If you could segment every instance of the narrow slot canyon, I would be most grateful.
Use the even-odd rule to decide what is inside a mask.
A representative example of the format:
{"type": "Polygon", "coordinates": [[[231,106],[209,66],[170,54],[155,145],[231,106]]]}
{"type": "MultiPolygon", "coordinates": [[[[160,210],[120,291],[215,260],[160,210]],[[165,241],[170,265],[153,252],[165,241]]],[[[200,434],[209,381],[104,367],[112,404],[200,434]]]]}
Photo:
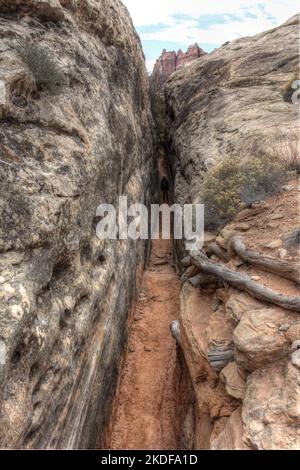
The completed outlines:
{"type": "MultiPolygon", "coordinates": [[[[179,448],[181,424],[178,409],[178,371],[176,342],[170,332],[170,325],[173,320],[179,317],[180,301],[180,281],[174,269],[173,240],[163,240],[160,233],[160,240],[152,240],[150,258],[144,272],[136,303],[133,308],[133,316],[129,320],[129,335],[116,403],[115,417],[113,422],[109,448],[114,449],[175,449],[179,448]]],[[[168,176],[165,159],[161,157],[158,162],[159,177],[168,176]]]]}
{"type": "Polygon", "coordinates": [[[170,333],[170,322],[178,316],[180,291],[180,283],[171,265],[172,247],[170,242],[165,240],[153,241],[151,257],[147,268],[143,275],[142,283],[134,310],[133,323],[129,331],[128,346],[121,375],[121,381],[118,394],[116,414],[111,439],[110,448],[115,449],[176,449],[178,445],[178,437],[179,427],[177,411],[176,354],[176,343],[170,333]]]}
{"type": "MultiPolygon", "coordinates": [[[[125,3],[118,0],[0,0],[0,447],[4,449],[191,450],[299,450],[299,425],[300,421],[298,379],[300,365],[299,230],[299,119],[293,96],[298,58],[299,15],[264,33],[229,41],[207,53],[196,43],[184,51],[163,51],[150,75],[141,42],[125,3]],[[146,240],[121,234],[120,200],[126,199],[129,208],[143,205],[144,209],[163,202],[161,186],[163,176],[169,180],[169,203],[180,207],[205,205],[202,250],[191,250],[188,235],[179,240],[169,239],[146,240]],[[106,219],[106,235],[99,229],[106,219]]],[[[135,216],[126,212],[127,229],[135,216]]]]}

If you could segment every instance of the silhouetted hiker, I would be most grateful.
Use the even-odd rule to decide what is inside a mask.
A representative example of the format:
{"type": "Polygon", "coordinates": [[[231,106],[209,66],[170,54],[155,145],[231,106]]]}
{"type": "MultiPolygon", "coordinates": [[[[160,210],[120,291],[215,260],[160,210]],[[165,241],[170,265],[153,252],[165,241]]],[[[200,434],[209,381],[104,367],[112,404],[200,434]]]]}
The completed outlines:
{"type": "Polygon", "coordinates": [[[169,194],[168,196],[169,188],[169,183],[168,179],[164,176],[161,181],[161,190],[163,193],[163,202],[165,203],[169,203],[169,194]]]}

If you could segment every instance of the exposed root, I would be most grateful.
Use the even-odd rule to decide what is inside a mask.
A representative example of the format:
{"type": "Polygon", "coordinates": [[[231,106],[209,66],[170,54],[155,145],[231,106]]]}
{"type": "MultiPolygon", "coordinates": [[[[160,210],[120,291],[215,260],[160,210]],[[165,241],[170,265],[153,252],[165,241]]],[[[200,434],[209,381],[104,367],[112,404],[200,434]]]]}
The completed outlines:
{"type": "Polygon", "coordinates": [[[236,272],[229,269],[225,266],[209,259],[203,251],[191,251],[190,254],[192,263],[203,272],[208,274],[217,276],[226,282],[241,290],[248,292],[252,296],[265,302],[269,302],[293,311],[300,312],[300,297],[285,296],[259,284],[251,279],[248,275],[236,272]]]}
{"type": "Polygon", "coordinates": [[[230,242],[230,246],[238,255],[241,259],[265,271],[277,274],[279,276],[293,281],[300,284],[300,276],[299,267],[296,263],[292,263],[287,261],[274,258],[264,255],[258,252],[253,251],[247,248],[242,240],[238,237],[233,237],[230,242]]]}
{"type": "Polygon", "coordinates": [[[213,254],[224,260],[229,261],[230,257],[228,253],[227,253],[216,243],[211,243],[207,251],[208,256],[209,255],[213,254]]]}

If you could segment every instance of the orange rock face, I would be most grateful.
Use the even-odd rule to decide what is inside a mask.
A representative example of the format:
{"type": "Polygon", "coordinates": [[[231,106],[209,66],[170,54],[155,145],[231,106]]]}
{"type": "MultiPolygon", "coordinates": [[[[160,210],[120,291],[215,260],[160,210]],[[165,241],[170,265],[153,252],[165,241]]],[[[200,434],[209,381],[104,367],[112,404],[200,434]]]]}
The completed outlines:
{"type": "Polygon", "coordinates": [[[185,53],[180,49],[177,53],[174,51],[167,51],[164,49],[161,55],[157,60],[152,73],[151,80],[153,88],[157,89],[161,88],[171,74],[178,70],[183,68],[206,53],[196,43],[189,47],[185,53]]]}

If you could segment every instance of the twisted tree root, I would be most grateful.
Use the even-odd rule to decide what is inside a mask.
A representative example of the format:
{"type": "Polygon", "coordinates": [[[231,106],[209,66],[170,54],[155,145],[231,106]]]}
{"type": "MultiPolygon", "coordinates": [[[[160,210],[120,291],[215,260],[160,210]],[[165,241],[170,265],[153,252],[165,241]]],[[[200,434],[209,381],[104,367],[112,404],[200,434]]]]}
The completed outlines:
{"type": "Polygon", "coordinates": [[[190,254],[192,263],[203,272],[217,276],[240,290],[244,290],[254,297],[265,302],[269,302],[293,311],[300,312],[300,297],[286,296],[272,290],[272,289],[265,287],[254,281],[247,275],[245,274],[230,270],[223,265],[210,260],[203,251],[191,251],[190,254]]]}
{"type": "Polygon", "coordinates": [[[300,272],[299,267],[297,264],[263,255],[263,254],[248,249],[244,243],[240,238],[235,236],[231,240],[229,246],[229,252],[231,247],[238,255],[241,259],[247,262],[252,265],[256,266],[265,271],[277,274],[279,276],[293,281],[300,285],[300,272]]]}

